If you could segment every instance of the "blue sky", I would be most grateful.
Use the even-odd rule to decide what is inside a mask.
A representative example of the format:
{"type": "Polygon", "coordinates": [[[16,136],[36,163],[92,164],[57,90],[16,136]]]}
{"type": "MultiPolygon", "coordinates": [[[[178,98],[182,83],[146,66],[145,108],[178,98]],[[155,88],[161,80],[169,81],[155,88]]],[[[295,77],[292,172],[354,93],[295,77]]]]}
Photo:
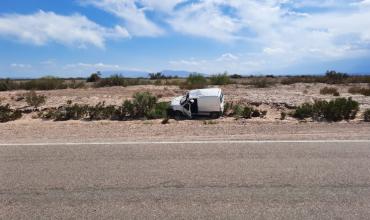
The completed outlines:
{"type": "Polygon", "coordinates": [[[36,77],[48,75],[67,76],[86,76],[95,71],[145,71],[154,72],[168,69],[194,71],[210,74],[222,72],[245,74],[311,74],[322,73],[330,69],[352,73],[370,73],[370,0],[54,0],[0,0],[0,77],[36,77]]]}

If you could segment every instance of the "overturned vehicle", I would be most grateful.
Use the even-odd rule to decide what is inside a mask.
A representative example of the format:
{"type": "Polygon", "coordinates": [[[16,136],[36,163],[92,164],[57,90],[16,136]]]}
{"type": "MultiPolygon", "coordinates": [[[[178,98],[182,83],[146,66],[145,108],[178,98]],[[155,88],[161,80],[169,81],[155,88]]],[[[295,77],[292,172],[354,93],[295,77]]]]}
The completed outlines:
{"type": "Polygon", "coordinates": [[[220,88],[210,88],[206,89],[202,89],[192,90],[186,93],[186,95],[177,97],[172,100],[170,107],[168,111],[169,116],[171,116],[178,120],[179,119],[187,118],[189,119],[193,118],[197,116],[208,116],[214,118],[218,118],[223,114],[224,108],[224,96],[220,88]]]}

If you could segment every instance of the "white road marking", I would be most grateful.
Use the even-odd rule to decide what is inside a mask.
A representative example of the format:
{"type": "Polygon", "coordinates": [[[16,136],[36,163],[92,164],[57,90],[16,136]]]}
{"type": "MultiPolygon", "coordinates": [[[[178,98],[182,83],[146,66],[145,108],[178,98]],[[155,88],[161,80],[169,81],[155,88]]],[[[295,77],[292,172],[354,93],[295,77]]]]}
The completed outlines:
{"type": "Polygon", "coordinates": [[[370,143],[370,140],[222,140],[218,141],[140,141],[134,142],[136,141],[120,142],[80,142],[82,143],[74,142],[70,142],[61,143],[63,142],[57,143],[59,142],[51,143],[0,143],[0,146],[66,146],[89,145],[151,145],[156,144],[154,145],[165,144],[252,144],[275,143],[370,143]]]}

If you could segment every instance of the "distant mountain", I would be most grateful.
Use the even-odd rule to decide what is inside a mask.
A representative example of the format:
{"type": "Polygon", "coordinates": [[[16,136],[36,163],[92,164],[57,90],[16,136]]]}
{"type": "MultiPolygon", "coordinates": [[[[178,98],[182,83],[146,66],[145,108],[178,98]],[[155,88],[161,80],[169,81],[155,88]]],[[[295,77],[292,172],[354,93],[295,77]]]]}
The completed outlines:
{"type": "MultiPolygon", "coordinates": [[[[150,72],[142,71],[124,70],[120,70],[116,71],[101,71],[102,77],[108,77],[112,75],[117,75],[115,74],[121,75],[124,77],[132,78],[141,77],[148,77],[148,76],[150,72]]],[[[164,75],[167,76],[174,76],[183,77],[187,77],[192,73],[188,71],[176,70],[164,70],[162,71],[158,71],[160,72],[164,75]]]]}
{"type": "Polygon", "coordinates": [[[173,76],[184,77],[188,77],[192,72],[180,70],[164,70],[160,72],[162,73],[162,74],[166,76],[173,76]]]}
{"type": "Polygon", "coordinates": [[[145,78],[148,77],[149,72],[143,71],[125,70],[120,70],[116,71],[101,71],[102,77],[108,77],[114,75],[122,75],[123,77],[134,78],[141,77],[145,78]]]}

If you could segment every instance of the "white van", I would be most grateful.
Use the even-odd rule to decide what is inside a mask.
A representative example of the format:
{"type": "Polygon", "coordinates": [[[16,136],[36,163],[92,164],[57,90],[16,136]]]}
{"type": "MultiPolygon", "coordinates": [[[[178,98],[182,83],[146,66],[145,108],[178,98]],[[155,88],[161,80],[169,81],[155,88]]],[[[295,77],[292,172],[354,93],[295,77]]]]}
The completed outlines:
{"type": "Polygon", "coordinates": [[[224,108],[224,96],[220,88],[210,88],[206,89],[202,89],[192,90],[188,92],[185,96],[181,96],[177,97],[172,100],[170,105],[169,114],[175,116],[176,120],[182,117],[192,118],[195,116],[209,116],[213,118],[218,118],[223,114],[224,108]]]}

